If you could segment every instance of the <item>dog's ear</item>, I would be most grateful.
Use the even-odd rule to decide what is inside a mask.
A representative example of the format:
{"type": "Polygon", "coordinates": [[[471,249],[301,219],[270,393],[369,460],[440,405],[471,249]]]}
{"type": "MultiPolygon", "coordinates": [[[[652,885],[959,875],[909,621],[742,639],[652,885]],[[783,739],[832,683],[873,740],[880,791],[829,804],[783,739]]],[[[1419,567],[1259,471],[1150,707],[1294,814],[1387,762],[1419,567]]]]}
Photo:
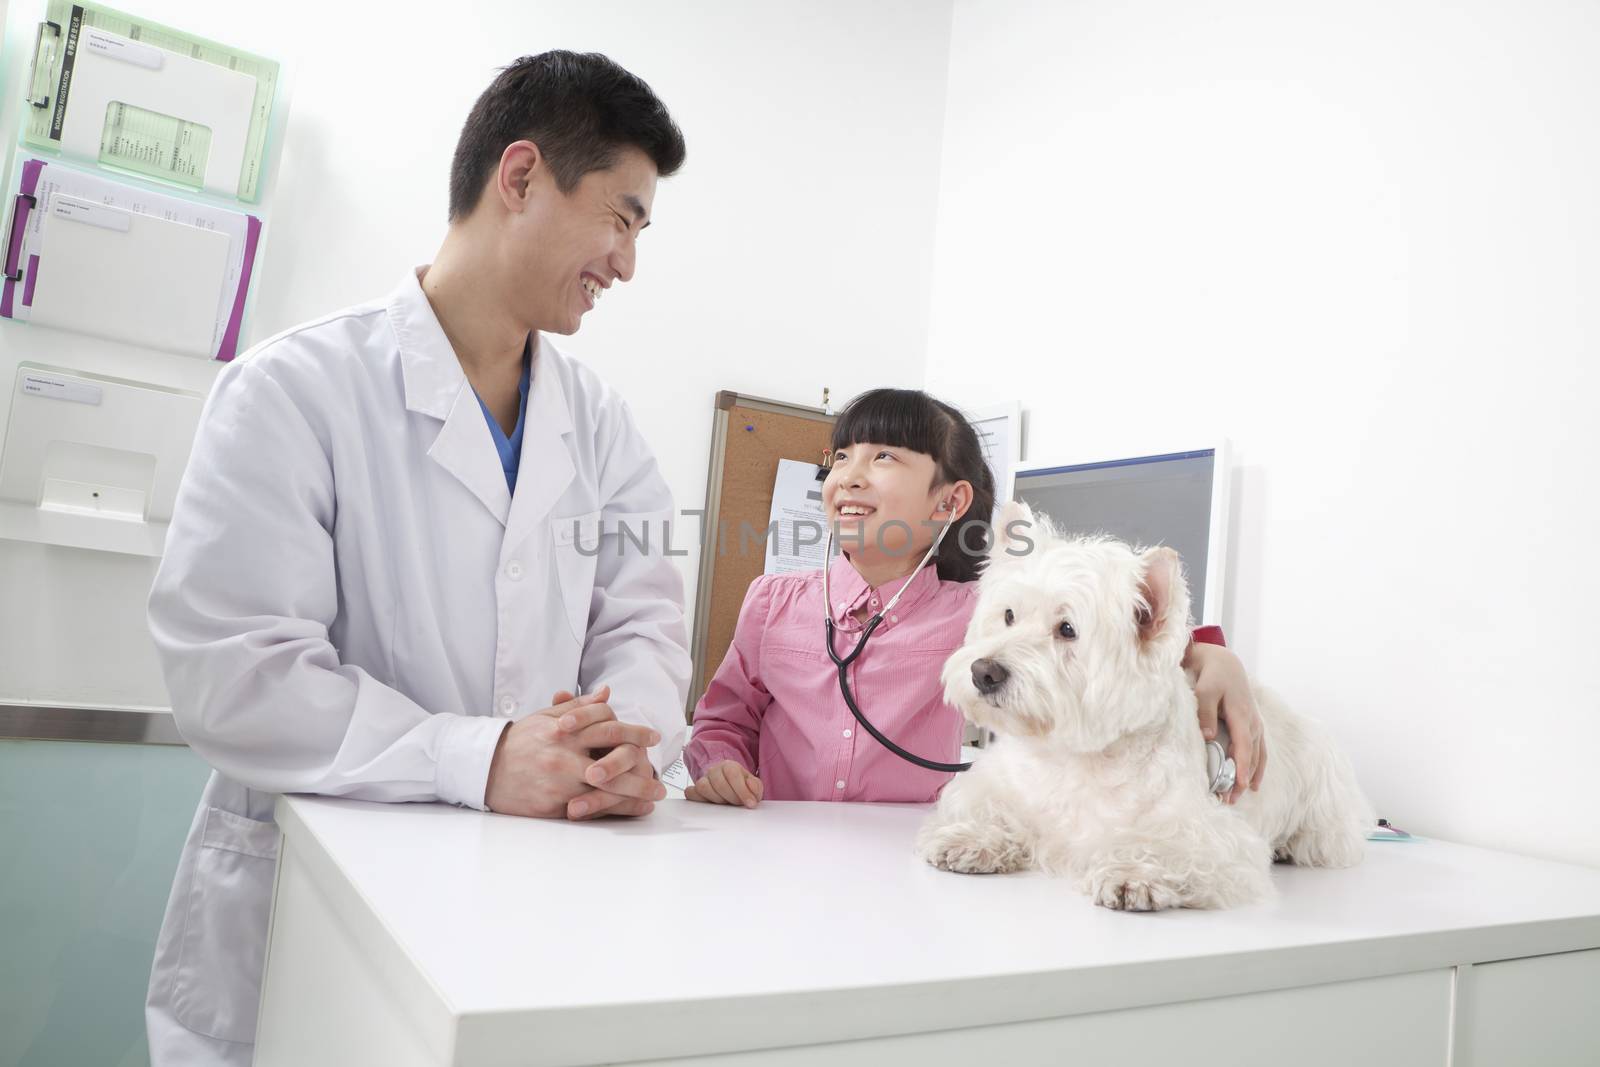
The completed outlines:
{"type": "Polygon", "coordinates": [[[1003,506],[995,522],[994,546],[991,552],[991,564],[1016,560],[1033,553],[1038,535],[1038,526],[1031,508],[1026,503],[1019,501],[1008,501],[1003,506]]]}
{"type": "Polygon", "coordinates": [[[1170,547],[1160,546],[1140,552],[1140,563],[1143,570],[1135,612],[1141,646],[1146,647],[1166,637],[1181,636],[1186,644],[1190,599],[1179,553],[1170,547]]]}

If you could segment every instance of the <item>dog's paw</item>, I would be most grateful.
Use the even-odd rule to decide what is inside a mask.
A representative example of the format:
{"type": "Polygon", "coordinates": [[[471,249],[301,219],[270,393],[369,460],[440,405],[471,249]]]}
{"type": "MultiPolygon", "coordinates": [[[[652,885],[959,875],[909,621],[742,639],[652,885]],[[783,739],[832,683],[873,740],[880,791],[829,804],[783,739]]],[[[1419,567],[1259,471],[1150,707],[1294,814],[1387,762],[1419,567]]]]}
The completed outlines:
{"type": "Polygon", "coordinates": [[[1183,899],[1178,887],[1167,882],[1123,869],[1115,869],[1097,873],[1091,879],[1090,891],[1095,904],[1114,910],[1133,911],[1155,911],[1183,907],[1183,899]]]}
{"type": "Polygon", "coordinates": [[[1031,864],[1031,851],[1020,838],[999,828],[967,822],[938,826],[930,824],[918,835],[916,853],[929,864],[942,870],[972,874],[1009,873],[1023,869],[1031,864]]]}
{"type": "Polygon", "coordinates": [[[1315,829],[1302,829],[1276,848],[1274,859],[1280,862],[1289,862],[1303,866],[1343,868],[1359,864],[1363,857],[1366,843],[1364,829],[1354,824],[1315,829]]]}

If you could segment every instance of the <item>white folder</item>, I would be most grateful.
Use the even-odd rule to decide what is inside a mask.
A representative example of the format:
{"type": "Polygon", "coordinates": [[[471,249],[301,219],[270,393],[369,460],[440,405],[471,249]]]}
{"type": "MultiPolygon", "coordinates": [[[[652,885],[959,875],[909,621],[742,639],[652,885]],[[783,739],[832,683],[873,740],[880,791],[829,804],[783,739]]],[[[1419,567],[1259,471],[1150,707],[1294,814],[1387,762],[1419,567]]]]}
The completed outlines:
{"type": "Polygon", "coordinates": [[[34,284],[30,321],[144,346],[204,357],[213,355],[217,312],[228,270],[230,239],[223,233],[155,216],[136,213],[55,192],[46,204],[40,243],[45,250],[34,284]]]}
{"type": "Polygon", "coordinates": [[[164,50],[94,28],[83,27],[76,54],[68,102],[61,129],[62,150],[88,160],[98,160],[109,104],[120,103],[207,126],[212,134],[202,185],[209,191],[232,198],[237,194],[244,161],[256,86],[255,79],[238,71],[164,50]]]}
{"type": "Polygon", "coordinates": [[[23,361],[18,368],[0,461],[0,537],[143,555],[159,555],[204,402],[200,394],[23,361]]]}

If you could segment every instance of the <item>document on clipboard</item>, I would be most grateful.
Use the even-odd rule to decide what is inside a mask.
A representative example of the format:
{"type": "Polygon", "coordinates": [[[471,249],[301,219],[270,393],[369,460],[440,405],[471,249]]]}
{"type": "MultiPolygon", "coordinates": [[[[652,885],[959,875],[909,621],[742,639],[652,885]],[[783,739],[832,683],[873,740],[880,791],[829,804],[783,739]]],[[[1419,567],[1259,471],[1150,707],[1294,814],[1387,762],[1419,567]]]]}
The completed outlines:
{"type": "Polygon", "coordinates": [[[231,359],[237,354],[245,303],[262,226],[254,216],[142,190],[58,163],[24,157],[5,257],[0,316],[204,358],[231,359]]]}
{"type": "Polygon", "coordinates": [[[45,20],[39,27],[28,87],[30,106],[23,130],[23,143],[186,187],[253,202],[259,198],[269,121],[279,73],[278,63],[98,5],[49,0],[45,20]]]}

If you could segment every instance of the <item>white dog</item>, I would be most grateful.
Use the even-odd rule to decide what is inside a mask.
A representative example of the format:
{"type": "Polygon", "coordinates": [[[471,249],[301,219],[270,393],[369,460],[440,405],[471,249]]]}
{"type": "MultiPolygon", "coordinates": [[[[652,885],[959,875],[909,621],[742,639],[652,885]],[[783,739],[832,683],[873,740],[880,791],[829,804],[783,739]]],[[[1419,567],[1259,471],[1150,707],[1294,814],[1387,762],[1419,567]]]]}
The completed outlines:
{"type": "Polygon", "coordinates": [[[1230,907],[1270,896],[1273,858],[1318,866],[1350,866],[1360,861],[1372,815],[1349,764],[1324,731],[1259,688],[1255,690],[1271,761],[1258,792],[1248,792],[1231,808],[1211,793],[1192,683],[1181,665],[1189,635],[1189,595],[1178,554],[1168,547],[1137,551],[1114,539],[1065,539],[1021,505],[1007,505],[964,646],[949,659],[942,676],[947,700],[975,724],[1001,735],[975,767],[949,784],[917,840],[918,853],[936,867],[966,873],[1008,872],[1032,866],[1070,876],[1101,906],[1129,910],[1230,907]]]}

